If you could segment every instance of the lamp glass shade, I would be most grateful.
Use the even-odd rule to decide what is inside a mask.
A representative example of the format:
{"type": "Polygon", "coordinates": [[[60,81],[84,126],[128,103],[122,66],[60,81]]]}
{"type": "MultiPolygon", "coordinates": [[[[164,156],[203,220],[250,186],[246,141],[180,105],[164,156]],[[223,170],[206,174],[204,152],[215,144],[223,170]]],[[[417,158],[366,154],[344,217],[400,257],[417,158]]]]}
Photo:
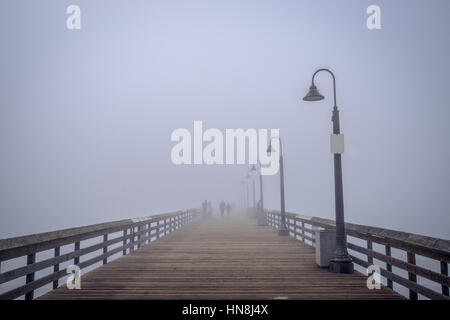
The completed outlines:
{"type": "Polygon", "coordinates": [[[303,97],[303,100],[306,101],[319,101],[324,99],[324,96],[320,94],[315,85],[311,85],[309,91],[305,97],[303,97]]]}

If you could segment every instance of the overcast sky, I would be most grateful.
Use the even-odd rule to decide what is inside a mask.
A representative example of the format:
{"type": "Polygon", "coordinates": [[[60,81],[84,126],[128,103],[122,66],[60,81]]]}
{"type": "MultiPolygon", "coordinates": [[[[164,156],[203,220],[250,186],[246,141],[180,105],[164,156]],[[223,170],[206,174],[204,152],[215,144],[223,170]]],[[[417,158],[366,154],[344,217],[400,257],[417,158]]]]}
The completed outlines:
{"type": "MultiPolygon", "coordinates": [[[[0,238],[165,212],[199,206],[204,199],[211,199],[216,206],[221,199],[238,203],[243,193],[240,182],[249,169],[247,165],[198,166],[175,166],[170,159],[172,131],[178,128],[193,130],[193,120],[202,120],[205,128],[280,129],[285,157],[286,207],[288,211],[334,219],[333,161],[329,149],[329,136],[331,132],[332,85],[328,74],[318,74],[316,83],[326,100],[313,103],[300,100],[309,88],[312,73],[319,67],[328,67],[336,73],[337,96],[346,148],[343,160],[345,214],[346,221],[407,231],[450,239],[450,134],[450,45],[449,0],[413,1],[355,1],[104,1],[36,1],[2,0],[0,8],[0,238]],[[366,9],[371,3],[381,6],[381,30],[367,30],[366,9]],[[68,30],[66,9],[72,3],[81,7],[81,30],[68,30]]],[[[279,209],[279,179],[277,175],[265,178],[265,205],[271,209],[279,209]]]]}

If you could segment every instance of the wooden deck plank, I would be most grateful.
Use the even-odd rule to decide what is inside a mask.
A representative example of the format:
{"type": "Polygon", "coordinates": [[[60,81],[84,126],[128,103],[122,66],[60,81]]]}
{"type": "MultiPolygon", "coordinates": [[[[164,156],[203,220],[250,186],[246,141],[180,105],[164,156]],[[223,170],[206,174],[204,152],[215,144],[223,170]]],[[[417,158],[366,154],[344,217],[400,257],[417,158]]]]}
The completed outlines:
{"type": "Polygon", "coordinates": [[[217,218],[189,225],[141,248],[126,256],[119,258],[81,276],[81,290],[68,290],[65,285],[44,295],[39,299],[401,299],[404,298],[385,286],[379,290],[369,290],[366,286],[366,278],[359,273],[347,274],[334,274],[315,265],[314,248],[299,242],[290,237],[281,237],[269,227],[256,226],[256,221],[243,217],[217,218]]]}

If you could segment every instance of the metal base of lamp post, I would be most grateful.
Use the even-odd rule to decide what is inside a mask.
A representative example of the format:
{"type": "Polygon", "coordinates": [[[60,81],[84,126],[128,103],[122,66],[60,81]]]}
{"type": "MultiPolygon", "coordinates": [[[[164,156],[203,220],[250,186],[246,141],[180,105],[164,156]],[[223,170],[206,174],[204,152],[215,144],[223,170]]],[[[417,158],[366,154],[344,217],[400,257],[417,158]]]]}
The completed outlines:
{"type": "Polygon", "coordinates": [[[354,269],[353,263],[351,259],[349,260],[344,260],[332,259],[330,262],[329,267],[329,271],[336,273],[353,273],[354,269]]]}
{"type": "Polygon", "coordinates": [[[282,228],[278,229],[278,235],[281,236],[288,236],[289,234],[289,230],[286,228],[282,228]]]}

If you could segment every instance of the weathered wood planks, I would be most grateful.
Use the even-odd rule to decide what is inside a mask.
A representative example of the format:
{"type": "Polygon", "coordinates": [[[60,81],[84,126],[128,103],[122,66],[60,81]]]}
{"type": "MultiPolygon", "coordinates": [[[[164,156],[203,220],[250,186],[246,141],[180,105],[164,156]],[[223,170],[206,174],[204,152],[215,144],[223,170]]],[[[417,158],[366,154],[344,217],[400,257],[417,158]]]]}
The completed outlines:
{"type": "Polygon", "coordinates": [[[403,299],[400,295],[385,287],[379,290],[369,290],[366,286],[366,278],[358,273],[348,275],[332,273],[315,265],[314,258],[314,248],[299,242],[290,237],[279,237],[271,227],[257,226],[257,222],[244,217],[217,218],[189,225],[156,241],[144,246],[130,254],[117,259],[90,272],[81,276],[81,290],[68,290],[65,285],[44,295],[40,299],[403,299]]]}

